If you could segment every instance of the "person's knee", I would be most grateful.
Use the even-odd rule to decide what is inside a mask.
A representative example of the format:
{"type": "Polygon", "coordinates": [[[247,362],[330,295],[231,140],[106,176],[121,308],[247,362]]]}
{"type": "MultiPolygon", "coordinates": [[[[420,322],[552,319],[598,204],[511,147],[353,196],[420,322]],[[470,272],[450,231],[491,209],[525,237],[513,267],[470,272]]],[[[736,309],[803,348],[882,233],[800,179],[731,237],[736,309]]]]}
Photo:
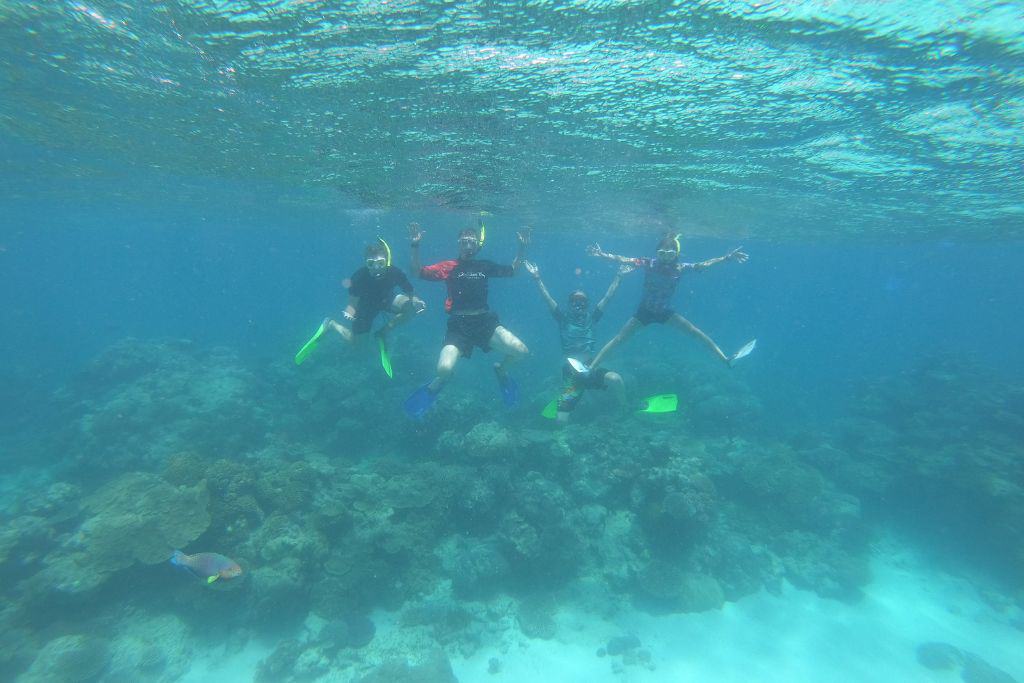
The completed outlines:
{"type": "Polygon", "coordinates": [[[515,355],[521,356],[525,356],[529,354],[529,350],[527,346],[519,339],[515,339],[511,345],[510,343],[510,348],[515,355]]]}
{"type": "Polygon", "coordinates": [[[608,372],[605,376],[605,380],[607,384],[617,387],[621,387],[623,385],[623,381],[622,376],[615,372],[608,372]]]}
{"type": "Polygon", "coordinates": [[[439,359],[437,367],[437,372],[438,376],[445,378],[449,377],[453,372],[457,359],[457,354],[450,355],[448,354],[443,354],[439,359]]]}

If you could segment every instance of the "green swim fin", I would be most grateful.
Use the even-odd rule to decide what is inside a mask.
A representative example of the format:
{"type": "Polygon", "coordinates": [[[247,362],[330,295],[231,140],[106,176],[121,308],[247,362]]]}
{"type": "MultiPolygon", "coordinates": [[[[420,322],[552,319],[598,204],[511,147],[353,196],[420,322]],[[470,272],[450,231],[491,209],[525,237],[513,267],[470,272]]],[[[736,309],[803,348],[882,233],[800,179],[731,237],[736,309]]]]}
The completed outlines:
{"type": "Polygon", "coordinates": [[[643,400],[640,408],[638,412],[655,414],[675,412],[678,406],[678,398],[676,394],[662,394],[649,397],[643,400]]]}
{"type": "Polygon", "coordinates": [[[383,337],[377,337],[380,354],[380,359],[382,367],[389,378],[393,378],[393,371],[388,351],[383,337]]]}
{"type": "Polygon", "coordinates": [[[303,346],[295,355],[294,361],[296,365],[301,365],[304,361],[312,352],[316,347],[326,328],[326,320],[321,323],[318,329],[315,333],[303,346]]]}
{"type": "Polygon", "coordinates": [[[208,585],[213,583],[217,581],[219,579],[219,575],[213,575],[208,577],[206,581],[208,585]]]}
{"type": "Polygon", "coordinates": [[[554,399],[546,405],[541,414],[544,417],[550,419],[554,419],[557,417],[557,413],[558,399],[554,399]]]}

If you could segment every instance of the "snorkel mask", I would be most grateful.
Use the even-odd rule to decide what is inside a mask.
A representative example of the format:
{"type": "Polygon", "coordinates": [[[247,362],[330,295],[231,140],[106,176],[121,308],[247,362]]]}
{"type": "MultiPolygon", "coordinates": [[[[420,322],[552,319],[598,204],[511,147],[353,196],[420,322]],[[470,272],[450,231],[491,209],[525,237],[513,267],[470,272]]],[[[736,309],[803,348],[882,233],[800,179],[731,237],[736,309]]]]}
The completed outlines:
{"type": "Polygon", "coordinates": [[[476,232],[471,229],[463,230],[460,234],[458,241],[460,258],[467,259],[472,258],[484,245],[486,237],[486,229],[481,220],[479,232],[476,232]]]}
{"type": "Polygon", "coordinates": [[[670,263],[676,260],[679,256],[681,252],[681,247],[679,239],[680,235],[676,234],[671,240],[666,239],[661,242],[656,253],[658,261],[662,263],[670,263]]]}
{"type": "Polygon", "coordinates": [[[375,277],[379,277],[384,274],[387,268],[391,266],[391,251],[389,246],[386,241],[379,237],[377,238],[383,249],[383,255],[380,248],[372,248],[368,250],[366,261],[366,266],[370,273],[375,277]]]}
{"type": "Polygon", "coordinates": [[[583,291],[578,290],[570,294],[569,301],[571,309],[575,312],[582,313],[588,309],[589,303],[588,297],[583,291]]]}

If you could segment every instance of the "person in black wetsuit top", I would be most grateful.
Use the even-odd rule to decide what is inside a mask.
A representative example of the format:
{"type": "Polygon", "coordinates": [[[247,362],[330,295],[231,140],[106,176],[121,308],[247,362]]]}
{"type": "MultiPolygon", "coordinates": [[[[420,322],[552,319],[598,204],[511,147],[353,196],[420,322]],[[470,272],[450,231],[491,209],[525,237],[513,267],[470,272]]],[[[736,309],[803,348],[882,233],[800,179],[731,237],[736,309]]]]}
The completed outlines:
{"type": "Polygon", "coordinates": [[[390,264],[390,251],[386,244],[378,237],[378,243],[367,246],[365,253],[365,265],[356,271],[349,280],[347,305],[342,315],[351,327],[345,326],[329,318],[326,322],[327,327],[336,330],[347,343],[356,343],[370,331],[376,317],[383,312],[394,316],[379,328],[375,334],[383,338],[397,326],[404,323],[425,309],[425,303],[415,295],[410,281],[400,269],[390,264]],[[395,294],[396,287],[404,293],[395,294]]]}
{"type": "Polygon", "coordinates": [[[722,262],[731,261],[744,264],[749,256],[738,247],[723,256],[695,263],[684,263],[679,261],[680,247],[678,236],[666,235],[657,246],[656,258],[631,258],[604,252],[597,243],[587,248],[588,254],[619,263],[632,265],[644,271],[643,293],[639,307],[616,336],[602,348],[584,374],[598,366],[613,349],[626,340],[639,328],[653,323],[662,324],[666,323],[697,338],[710,348],[719,359],[728,364],[744,356],[753,349],[754,342],[750,342],[734,356],[726,356],[711,338],[669,306],[680,279],[684,273],[700,271],[722,262]]]}
{"type": "MultiPolygon", "coordinates": [[[[621,265],[604,296],[592,309],[589,304],[589,297],[581,290],[575,290],[569,296],[568,308],[563,310],[549,292],[540,275],[540,269],[533,263],[525,260],[524,267],[538,285],[539,290],[559,328],[562,352],[565,357],[579,359],[589,363],[597,346],[593,327],[603,316],[605,308],[618,289],[623,276],[633,271],[635,267],[627,264],[621,265]]],[[[562,369],[563,386],[557,402],[556,420],[561,423],[566,422],[585,391],[589,389],[603,390],[610,387],[621,405],[625,406],[625,393],[623,379],[618,373],[606,370],[599,370],[580,376],[566,360],[562,369]]]]}
{"type": "Polygon", "coordinates": [[[485,239],[485,228],[463,230],[458,237],[458,258],[421,267],[419,249],[423,232],[418,224],[412,223],[410,227],[413,272],[424,280],[445,282],[447,288],[446,311],[449,315],[446,334],[438,360],[436,377],[412,395],[405,403],[406,412],[415,417],[422,417],[450,378],[460,356],[470,358],[475,347],[487,352],[494,348],[505,356],[493,366],[506,404],[513,405],[518,402],[518,388],[507,372],[507,366],[529,353],[526,345],[511,332],[500,324],[498,317],[488,306],[488,285],[491,278],[513,276],[522,262],[529,237],[529,230],[518,233],[519,250],[511,265],[501,265],[488,260],[475,258],[485,239]]]}

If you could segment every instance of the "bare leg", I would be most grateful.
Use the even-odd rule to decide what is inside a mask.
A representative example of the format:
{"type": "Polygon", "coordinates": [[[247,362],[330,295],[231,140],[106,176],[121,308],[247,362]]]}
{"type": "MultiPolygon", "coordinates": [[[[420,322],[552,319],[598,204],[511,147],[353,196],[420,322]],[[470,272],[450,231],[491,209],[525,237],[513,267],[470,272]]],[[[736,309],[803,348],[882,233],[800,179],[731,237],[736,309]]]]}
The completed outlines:
{"type": "Polygon", "coordinates": [[[730,360],[710,337],[678,313],[674,313],[668,321],[672,326],[682,331],[695,337],[700,340],[713,351],[718,358],[729,365],[730,360]]]}
{"type": "Polygon", "coordinates": [[[341,325],[334,320],[330,320],[326,323],[329,328],[334,330],[342,337],[345,342],[352,343],[354,335],[351,330],[341,325]]]}
{"type": "Polygon", "coordinates": [[[377,333],[382,336],[386,336],[389,333],[396,327],[405,323],[415,316],[415,310],[411,298],[404,294],[400,294],[395,297],[391,307],[391,312],[396,316],[380,327],[377,333]]]}
{"type": "Polygon", "coordinates": [[[642,324],[635,317],[631,317],[615,337],[612,338],[598,353],[590,365],[591,369],[598,367],[601,361],[615,348],[620,344],[630,338],[634,333],[642,324]]]}
{"type": "Polygon", "coordinates": [[[503,374],[509,365],[520,360],[530,352],[527,346],[512,333],[504,327],[499,325],[495,330],[489,342],[492,347],[504,354],[503,359],[495,364],[495,369],[499,374],[503,374]]]}
{"type": "Polygon", "coordinates": [[[442,348],[439,357],[437,367],[437,376],[432,380],[428,386],[429,390],[433,393],[439,392],[450,379],[460,355],[458,347],[451,345],[447,345],[442,348]]]}
{"type": "Polygon", "coordinates": [[[619,373],[610,372],[605,375],[605,381],[607,385],[612,391],[616,398],[620,407],[625,409],[626,405],[626,399],[624,381],[619,373]]]}

